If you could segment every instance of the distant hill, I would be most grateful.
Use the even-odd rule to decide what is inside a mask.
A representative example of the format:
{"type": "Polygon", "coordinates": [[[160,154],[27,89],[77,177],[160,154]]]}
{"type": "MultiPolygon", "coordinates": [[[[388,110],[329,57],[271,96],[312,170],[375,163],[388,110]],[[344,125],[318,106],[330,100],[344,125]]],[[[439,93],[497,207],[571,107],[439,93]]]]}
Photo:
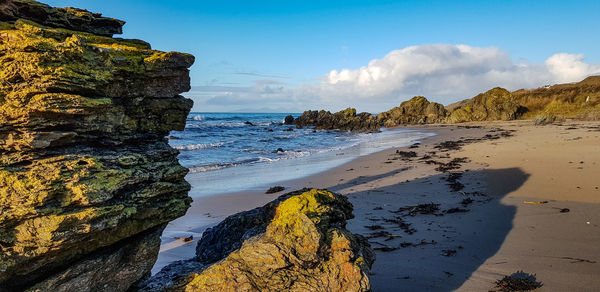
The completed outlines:
{"type": "Polygon", "coordinates": [[[586,120],[600,120],[600,76],[591,76],[579,82],[546,86],[534,89],[522,89],[510,92],[502,88],[495,88],[469,99],[464,100],[445,106],[446,110],[450,113],[445,122],[452,123],[457,123],[471,121],[480,121],[530,119],[540,116],[549,116],[561,118],[572,118],[586,120]]]}
{"type": "Polygon", "coordinates": [[[375,116],[368,113],[356,114],[356,109],[350,108],[333,114],[326,111],[307,111],[293,122],[299,126],[313,126],[319,129],[335,129],[356,131],[375,130],[381,127],[392,127],[401,125],[441,123],[457,123],[475,121],[486,121],[528,119],[542,119],[552,121],[558,119],[571,118],[583,120],[600,120],[600,76],[591,76],[579,82],[546,86],[534,89],[522,89],[512,92],[500,87],[493,88],[472,98],[463,100],[446,106],[428,101],[424,96],[417,96],[404,102],[399,106],[375,116]]]}
{"type": "Polygon", "coordinates": [[[523,115],[523,119],[532,118],[543,113],[558,115],[567,118],[592,119],[600,120],[600,76],[591,76],[579,82],[575,83],[560,84],[551,86],[547,86],[534,89],[520,89],[512,93],[521,105],[527,108],[528,112],[523,115]]]}

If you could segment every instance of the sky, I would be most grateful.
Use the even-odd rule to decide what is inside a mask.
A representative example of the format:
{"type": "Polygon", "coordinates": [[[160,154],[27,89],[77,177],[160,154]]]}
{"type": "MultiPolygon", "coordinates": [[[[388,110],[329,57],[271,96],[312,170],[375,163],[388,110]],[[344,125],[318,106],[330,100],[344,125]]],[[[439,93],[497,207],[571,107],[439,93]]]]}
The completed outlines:
{"type": "Polygon", "coordinates": [[[416,95],[426,96],[429,100],[447,104],[471,97],[499,85],[508,89],[533,88],[550,84],[580,81],[587,76],[600,74],[600,16],[600,1],[354,1],[282,1],[102,0],[41,0],[53,6],[82,8],[127,21],[122,37],[146,40],[157,50],[187,52],[196,56],[196,62],[190,70],[192,90],[182,95],[194,99],[194,112],[301,112],[308,109],[324,109],[335,111],[351,106],[359,111],[382,112],[416,95]]]}

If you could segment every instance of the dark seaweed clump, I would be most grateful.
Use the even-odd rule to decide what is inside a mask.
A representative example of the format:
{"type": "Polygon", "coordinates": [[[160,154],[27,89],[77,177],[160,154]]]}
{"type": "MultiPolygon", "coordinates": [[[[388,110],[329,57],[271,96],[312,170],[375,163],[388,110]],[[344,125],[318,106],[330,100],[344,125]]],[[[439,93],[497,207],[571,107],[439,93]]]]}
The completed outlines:
{"type": "Polygon", "coordinates": [[[421,204],[414,206],[408,206],[400,208],[396,211],[390,211],[390,212],[395,213],[399,213],[408,212],[403,216],[411,216],[413,217],[418,214],[429,214],[438,215],[436,212],[440,209],[440,207],[439,209],[440,204],[430,203],[426,204],[421,204]]]}
{"type": "Polygon", "coordinates": [[[528,291],[536,289],[543,286],[542,282],[537,281],[535,274],[529,274],[522,271],[518,271],[510,275],[503,278],[495,282],[497,291],[509,292],[518,291],[528,291]]]}

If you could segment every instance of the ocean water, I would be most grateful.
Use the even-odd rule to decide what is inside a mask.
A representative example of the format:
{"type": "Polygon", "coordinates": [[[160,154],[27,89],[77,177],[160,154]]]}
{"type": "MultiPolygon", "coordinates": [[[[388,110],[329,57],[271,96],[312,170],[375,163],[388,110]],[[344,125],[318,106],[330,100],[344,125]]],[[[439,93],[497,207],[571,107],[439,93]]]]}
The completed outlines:
{"type": "MultiPolygon", "coordinates": [[[[265,187],[276,182],[304,177],[335,167],[349,161],[353,158],[389,148],[407,146],[433,134],[402,129],[392,130],[382,129],[381,133],[357,133],[338,131],[315,130],[311,128],[297,129],[293,126],[282,124],[287,113],[276,114],[244,113],[192,113],[188,116],[185,130],[181,132],[172,132],[169,142],[171,146],[180,151],[179,159],[181,164],[190,169],[187,179],[193,186],[191,196],[203,196],[265,187]]],[[[290,114],[296,117],[300,114],[290,114]]]]}

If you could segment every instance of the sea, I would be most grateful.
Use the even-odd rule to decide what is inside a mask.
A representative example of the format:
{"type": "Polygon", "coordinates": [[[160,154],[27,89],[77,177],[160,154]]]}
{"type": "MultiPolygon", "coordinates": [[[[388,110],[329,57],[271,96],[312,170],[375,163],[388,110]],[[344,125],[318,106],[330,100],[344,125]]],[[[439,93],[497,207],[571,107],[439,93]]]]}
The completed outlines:
{"type": "Polygon", "coordinates": [[[298,129],[292,125],[286,125],[282,122],[287,115],[298,117],[299,113],[211,113],[193,112],[188,116],[185,131],[174,131],[170,134],[169,143],[172,147],[180,151],[179,162],[190,170],[186,179],[191,183],[193,188],[189,195],[193,197],[214,195],[245,190],[266,188],[278,182],[305,177],[336,167],[357,157],[390,148],[407,146],[434,134],[428,132],[404,129],[382,129],[377,133],[366,133],[330,130],[318,130],[307,128],[298,129]]]}

